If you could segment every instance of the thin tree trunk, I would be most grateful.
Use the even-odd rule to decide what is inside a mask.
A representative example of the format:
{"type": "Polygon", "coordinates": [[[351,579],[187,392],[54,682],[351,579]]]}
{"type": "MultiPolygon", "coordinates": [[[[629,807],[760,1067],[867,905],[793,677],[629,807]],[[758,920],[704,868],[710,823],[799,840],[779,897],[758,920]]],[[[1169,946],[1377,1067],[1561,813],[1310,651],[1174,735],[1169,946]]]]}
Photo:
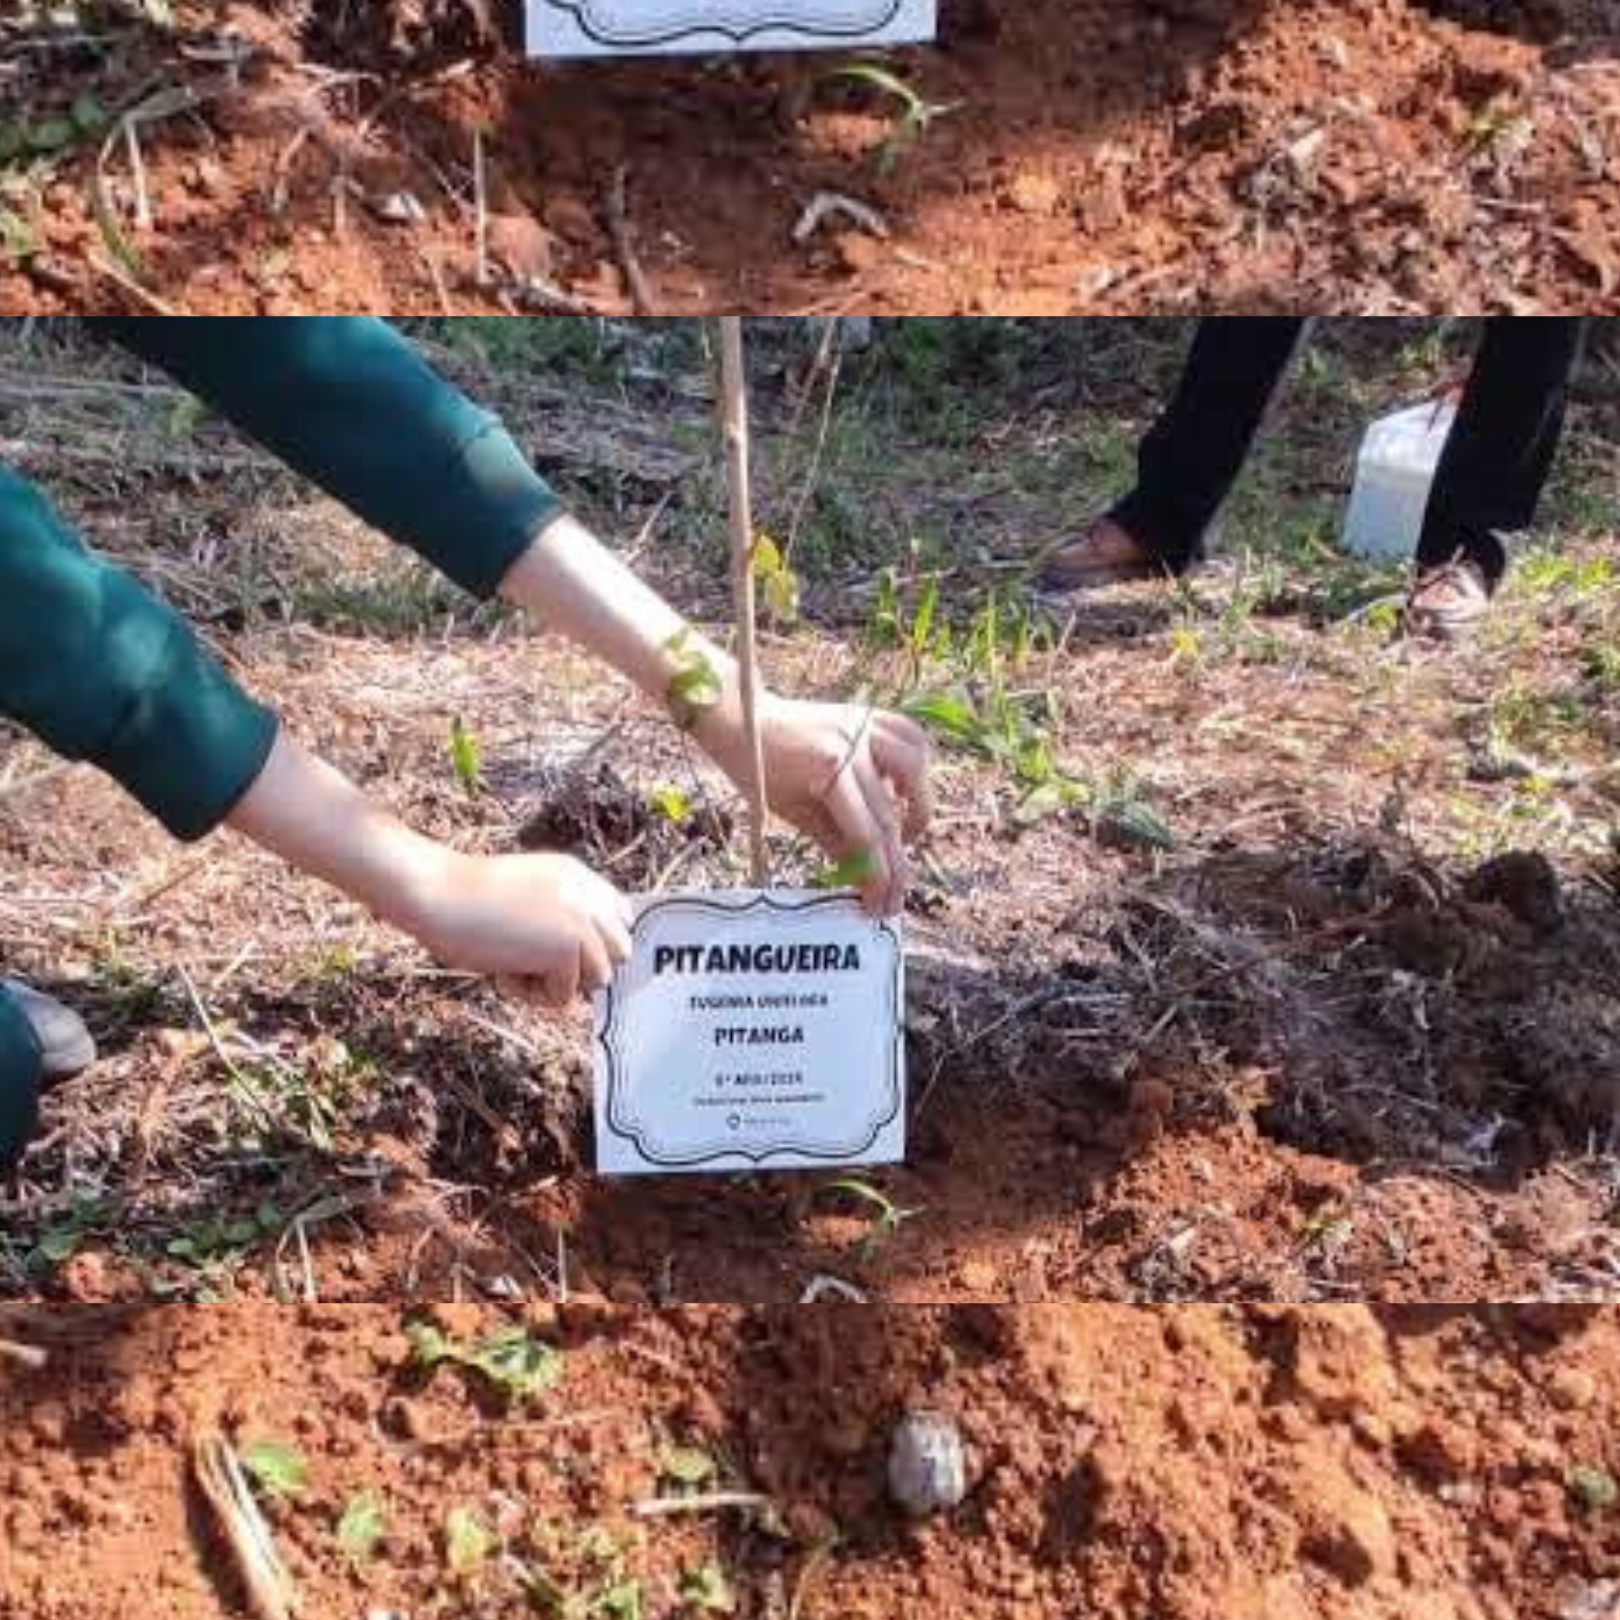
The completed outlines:
{"type": "Polygon", "coordinates": [[[766,836],[769,812],[763,748],[758,709],[759,688],[755,620],[754,530],[751,503],[748,412],[744,369],[742,323],[740,317],[721,317],[722,414],[727,464],[734,603],[738,624],[738,655],[743,721],[749,749],[750,849],[750,883],[758,889],[767,886],[769,878],[766,836]]]}

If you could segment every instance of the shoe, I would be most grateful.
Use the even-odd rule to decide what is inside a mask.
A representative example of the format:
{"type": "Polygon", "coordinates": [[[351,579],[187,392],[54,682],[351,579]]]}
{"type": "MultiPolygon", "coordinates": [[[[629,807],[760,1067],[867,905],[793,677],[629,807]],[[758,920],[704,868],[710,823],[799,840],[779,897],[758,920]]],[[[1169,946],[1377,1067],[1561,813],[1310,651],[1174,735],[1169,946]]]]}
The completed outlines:
{"type": "Polygon", "coordinates": [[[1462,640],[1478,628],[1490,611],[1491,591],[1486,576],[1479,566],[1460,554],[1450,562],[1418,574],[1410,590],[1402,614],[1402,627],[1409,636],[1451,642],[1462,640]]]}
{"type": "Polygon", "coordinates": [[[1047,563],[1035,582],[1038,594],[1057,597],[1127,582],[1171,578],[1171,572],[1162,561],[1133,538],[1114,518],[1104,516],[1094,520],[1077,540],[1059,550],[1047,563]]]}
{"type": "Polygon", "coordinates": [[[28,1022],[41,1049],[42,1059],[42,1077],[46,1084],[70,1078],[88,1068],[96,1059],[96,1047],[90,1032],[78,1014],[62,1003],[16,980],[0,980],[0,992],[10,997],[28,1022]]]}

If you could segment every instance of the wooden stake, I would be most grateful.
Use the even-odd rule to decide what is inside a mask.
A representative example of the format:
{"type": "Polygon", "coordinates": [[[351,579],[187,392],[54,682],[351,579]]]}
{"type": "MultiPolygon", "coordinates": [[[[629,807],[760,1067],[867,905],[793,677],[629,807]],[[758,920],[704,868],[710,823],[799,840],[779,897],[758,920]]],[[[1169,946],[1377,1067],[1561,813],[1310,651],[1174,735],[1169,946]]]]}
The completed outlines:
{"type": "Polygon", "coordinates": [[[722,369],[722,425],[726,445],[734,603],[738,626],[738,660],[744,731],[748,743],[750,771],[750,882],[757,889],[769,885],[766,837],[769,813],[762,735],[759,728],[757,650],[755,628],[755,535],[752,517],[749,458],[749,431],[741,318],[722,316],[719,320],[722,369]]]}

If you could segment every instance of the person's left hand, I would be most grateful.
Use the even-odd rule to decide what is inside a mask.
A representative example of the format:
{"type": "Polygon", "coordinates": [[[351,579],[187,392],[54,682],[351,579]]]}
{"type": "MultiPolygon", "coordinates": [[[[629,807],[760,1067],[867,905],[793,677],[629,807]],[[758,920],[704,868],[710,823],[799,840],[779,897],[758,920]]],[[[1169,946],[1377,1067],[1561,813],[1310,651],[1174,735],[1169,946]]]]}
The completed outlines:
{"type": "MultiPolygon", "coordinates": [[[[873,914],[892,914],[901,910],[909,874],[904,843],[923,834],[931,814],[929,775],[931,750],[926,732],[914,721],[893,712],[852,704],[807,702],[764,696],[760,718],[770,810],[818,842],[835,860],[866,852],[871,867],[859,885],[862,901],[873,914]]],[[[746,796],[749,781],[747,746],[739,728],[709,747],[716,760],[746,796]]]]}

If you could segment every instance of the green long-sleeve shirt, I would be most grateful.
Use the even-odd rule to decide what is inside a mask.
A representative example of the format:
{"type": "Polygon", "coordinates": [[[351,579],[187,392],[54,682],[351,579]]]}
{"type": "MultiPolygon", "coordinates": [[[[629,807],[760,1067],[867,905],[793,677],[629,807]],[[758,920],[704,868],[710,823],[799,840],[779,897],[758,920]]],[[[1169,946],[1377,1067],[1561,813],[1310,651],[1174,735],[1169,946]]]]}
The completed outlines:
{"type": "MultiPolygon", "coordinates": [[[[489,596],[536,533],[561,509],[558,497],[530,467],[501,425],[433,371],[406,339],[382,321],[367,318],[100,319],[92,326],[167,371],[223,415],[390,537],[408,545],[470,592],[489,596]]],[[[179,838],[199,838],[222,820],[259,774],[276,736],[276,717],[241,690],[172,610],[80,542],[36,487],[0,465],[0,713],[23,724],[65,757],[90,761],[110,772],[179,838]]]]}

